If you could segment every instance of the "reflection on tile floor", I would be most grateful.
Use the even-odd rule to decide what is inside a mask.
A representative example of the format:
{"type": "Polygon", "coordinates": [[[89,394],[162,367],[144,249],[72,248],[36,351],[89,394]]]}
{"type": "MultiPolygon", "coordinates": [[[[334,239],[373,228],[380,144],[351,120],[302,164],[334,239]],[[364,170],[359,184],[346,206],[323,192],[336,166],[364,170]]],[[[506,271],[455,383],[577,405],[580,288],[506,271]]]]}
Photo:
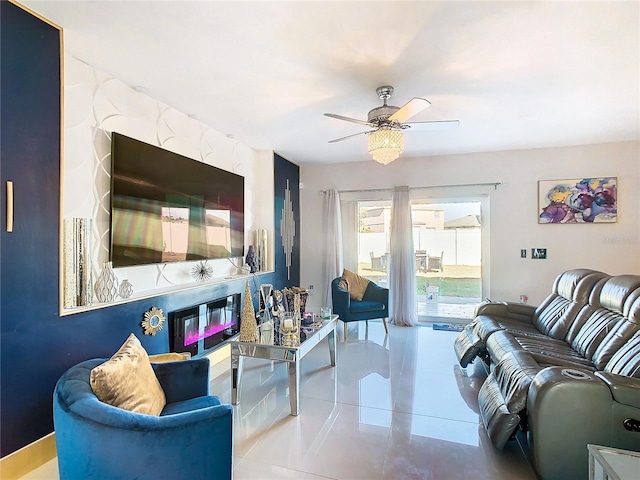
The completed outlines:
{"type": "MultiPolygon", "coordinates": [[[[327,341],[320,342],[303,360],[301,366],[300,415],[295,418],[289,414],[288,382],[285,364],[246,358],[241,405],[234,407],[234,480],[303,479],[359,479],[366,480],[399,479],[520,479],[536,479],[517,441],[509,442],[504,451],[497,451],[491,445],[478,414],[477,393],[485,374],[482,367],[474,364],[462,370],[457,363],[453,349],[456,332],[434,331],[429,325],[413,328],[390,326],[386,337],[381,322],[370,321],[367,329],[364,322],[349,325],[348,341],[344,342],[341,324],[338,331],[337,367],[330,367],[327,341]]],[[[230,402],[230,375],[226,373],[212,380],[211,391],[225,402],[230,402]]],[[[55,459],[26,477],[31,480],[57,478],[55,459]]]]}
{"type": "MultiPolygon", "coordinates": [[[[456,332],[435,331],[429,326],[410,328],[391,326],[387,337],[380,322],[370,321],[367,329],[364,322],[350,325],[348,339],[345,343],[339,325],[338,367],[330,368],[327,342],[321,342],[301,363],[300,416],[289,416],[288,386],[285,366],[255,359],[247,359],[242,401],[235,409],[235,479],[444,479],[536,479],[517,441],[510,442],[503,452],[493,449],[478,415],[477,394],[485,375],[481,366],[475,365],[462,369],[457,363],[453,349],[456,332]]],[[[212,381],[212,391],[226,401],[230,399],[230,378],[225,374],[212,381]]]]}

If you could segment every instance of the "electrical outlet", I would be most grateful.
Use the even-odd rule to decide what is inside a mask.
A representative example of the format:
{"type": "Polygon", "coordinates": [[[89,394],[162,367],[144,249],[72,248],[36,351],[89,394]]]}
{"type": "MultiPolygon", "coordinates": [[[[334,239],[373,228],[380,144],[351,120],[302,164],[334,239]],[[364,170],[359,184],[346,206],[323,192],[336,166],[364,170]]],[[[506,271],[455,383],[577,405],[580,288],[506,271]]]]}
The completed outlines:
{"type": "Polygon", "coordinates": [[[314,285],[309,285],[308,292],[309,290],[309,296],[313,296],[314,292],[314,285]]]}
{"type": "Polygon", "coordinates": [[[526,258],[527,256],[527,250],[525,249],[521,249],[521,258],[526,258]]]}

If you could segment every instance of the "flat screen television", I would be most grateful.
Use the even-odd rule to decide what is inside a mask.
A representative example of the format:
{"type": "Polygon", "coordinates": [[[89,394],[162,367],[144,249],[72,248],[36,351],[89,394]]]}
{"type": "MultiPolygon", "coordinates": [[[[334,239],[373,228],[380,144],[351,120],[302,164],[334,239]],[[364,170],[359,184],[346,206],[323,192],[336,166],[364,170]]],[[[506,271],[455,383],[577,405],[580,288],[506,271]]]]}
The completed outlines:
{"type": "Polygon", "coordinates": [[[137,140],[113,131],[111,147],[111,200],[110,259],[114,267],[119,267],[181,261],[240,257],[244,255],[244,177],[137,140]]]}

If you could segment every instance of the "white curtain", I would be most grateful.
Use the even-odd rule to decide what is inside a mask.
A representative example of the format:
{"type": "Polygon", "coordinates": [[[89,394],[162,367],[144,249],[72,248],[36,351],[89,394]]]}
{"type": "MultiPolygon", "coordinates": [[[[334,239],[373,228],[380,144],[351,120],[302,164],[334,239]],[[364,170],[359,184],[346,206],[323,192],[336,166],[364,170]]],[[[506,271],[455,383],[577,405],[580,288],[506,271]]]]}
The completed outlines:
{"type": "Polygon", "coordinates": [[[340,199],[337,190],[333,189],[324,192],[324,216],[322,225],[325,233],[325,259],[324,263],[325,267],[324,277],[325,291],[325,301],[324,305],[328,306],[332,305],[331,289],[330,285],[332,280],[342,274],[343,268],[342,239],[342,233],[340,203],[340,199]]]}
{"type": "Polygon", "coordinates": [[[389,276],[390,312],[391,322],[396,325],[407,326],[417,326],[415,258],[413,243],[410,197],[408,186],[399,186],[394,188],[391,211],[390,236],[390,257],[388,271],[389,276]]]}

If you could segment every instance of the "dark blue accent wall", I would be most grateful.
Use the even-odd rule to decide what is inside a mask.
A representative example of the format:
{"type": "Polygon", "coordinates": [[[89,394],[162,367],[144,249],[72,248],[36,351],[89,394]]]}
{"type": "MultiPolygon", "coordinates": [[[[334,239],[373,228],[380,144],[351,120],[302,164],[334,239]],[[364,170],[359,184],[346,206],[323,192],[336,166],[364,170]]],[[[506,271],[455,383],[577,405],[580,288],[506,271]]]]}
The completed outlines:
{"type": "Polygon", "coordinates": [[[51,406],[45,404],[45,399],[51,400],[50,376],[57,374],[56,361],[49,356],[61,340],[57,313],[58,303],[60,148],[60,31],[10,3],[3,0],[0,5],[0,87],[0,136],[2,228],[0,250],[0,304],[1,364],[0,443],[2,456],[51,431],[51,406]],[[6,232],[6,181],[14,183],[14,232],[6,232]]]}
{"type": "MultiPolygon", "coordinates": [[[[135,333],[150,354],[166,352],[169,348],[169,325],[155,336],[145,336],[140,325],[144,313],[153,305],[166,313],[243,291],[246,279],[239,279],[65,316],[59,317],[60,119],[60,32],[12,3],[0,0],[0,88],[0,171],[2,190],[0,194],[1,226],[0,261],[0,453],[3,457],[37,440],[53,431],[52,396],[55,383],[65,370],[79,362],[91,358],[112,356],[131,332],[135,333]],[[15,230],[11,233],[6,232],[5,200],[7,179],[15,184],[15,230]]],[[[299,247],[294,251],[295,281],[285,281],[284,263],[276,258],[276,272],[250,278],[251,291],[255,292],[257,283],[271,283],[276,288],[297,284],[299,277],[299,247]]],[[[274,172],[277,185],[281,185],[280,175],[287,174],[295,196],[296,225],[299,225],[298,167],[285,160],[274,172]]]]}
{"type": "Polygon", "coordinates": [[[299,166],[285,159],[278,154],[274,154],[274,200],[275,230],[274,234],[275,242],[275,266],[277,283],[289,286],[300,286],[300,205],[299,182],[300,177],[299,166]],[[287,271],[286,260],[280,226],[283,216],[283,208],[285,204],[285,191],[288,181],[295,221],[295,234],[292,255],[292,265],[287,271]]]}

